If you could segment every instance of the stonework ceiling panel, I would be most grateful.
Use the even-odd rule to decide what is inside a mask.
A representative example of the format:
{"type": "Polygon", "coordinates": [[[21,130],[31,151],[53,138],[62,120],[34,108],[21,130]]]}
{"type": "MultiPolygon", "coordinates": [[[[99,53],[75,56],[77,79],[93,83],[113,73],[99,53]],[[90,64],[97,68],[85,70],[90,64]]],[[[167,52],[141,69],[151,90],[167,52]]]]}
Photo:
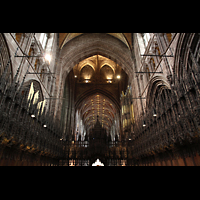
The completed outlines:
{"type": "MultiPolygon", "coordinates": [[[[132,45],[131,33],[106,33],[120,40],[130,49],[132,45]]],[[[59,33],[59,47],[62,49],[63,46],[68,42],[78,36],[84,34],[82,33],[59,33]]]]}

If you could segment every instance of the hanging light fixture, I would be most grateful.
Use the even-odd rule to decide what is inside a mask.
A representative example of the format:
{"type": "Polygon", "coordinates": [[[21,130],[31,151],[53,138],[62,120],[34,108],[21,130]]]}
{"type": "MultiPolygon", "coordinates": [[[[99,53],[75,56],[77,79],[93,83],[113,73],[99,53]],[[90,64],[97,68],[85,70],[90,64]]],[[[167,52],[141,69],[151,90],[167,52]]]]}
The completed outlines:
{"type": "Polygon", "coordinates": [[[157,115],[155,107],[153,110],[153,116],[156,117],[157,115]]]}
{"type": "Polygon", "coordinates": [[[143,127],[147,126],[146,125],[146,123],[144,119],[143,121],[143,127]]]}

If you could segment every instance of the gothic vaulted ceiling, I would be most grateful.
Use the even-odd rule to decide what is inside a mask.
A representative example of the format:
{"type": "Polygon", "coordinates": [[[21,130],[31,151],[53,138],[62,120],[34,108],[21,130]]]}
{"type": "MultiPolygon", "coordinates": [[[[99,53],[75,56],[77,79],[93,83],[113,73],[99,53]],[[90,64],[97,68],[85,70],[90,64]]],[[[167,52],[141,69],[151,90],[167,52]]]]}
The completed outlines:
{"type": "MultiPolygon", "coordinates": [[[[63,81],[69,73],[74,83],[74,96],[75,110],[77,118],[77,122],[76,126],[80,128],[83,124],[88,133],[94,125],[98,118],[100,122],[107,131],[107,134],[112,133],[113,138],[115,137],[113,129],[120,124],[119,118],[120,112],[120,98],[121,92],[126,90],[128,82],[132,75],[133,63],[131,55],[132,43],[132,34],[130,33],[59,33],[60,58],[62,61],[60,67],[63,72],[63,81]]],[[[83,135],[85,133],[81,127],[79,134],[83,135]]]]}
{"type": "Polygon", "coordinates": [[[78,108],[83,120],[83,122],[86,126],[88,130],[93,127],[97,120],[97,116],[99,116],[99,120],[103,127],[107,129],[107,132],[111,127],[117,114],[119,114],[119,95],[121,90],[119,89],[120,85],[122,90],[122,84],[126,84],[127,78],[125,73],[120,66],[113,61],[103,56],[99,55],[95,55],[88,58],[82,61],[73,68],[74,73],[74,77],[76,80],[76,100],[80,102],[78,108]],[[84,97],[82,98],[83,93],[85,93],[84,97]],[[91,93],[87,92],[91,90],[91,93]],[[79,99],[83,99],[80,101],[79,99]],[[101,93],[104,92],[105,94],[101,93]]]}
{"type": "MultiPolygon", "coordinates": [[[[127,45],[130,50],[132,47],[132,38],[131,33],[106,33],[113,36],[120,40],[127,45]]],[[[62,49],[63,46],[68,42],[74,38],[84,33],[59,33],[59,47],[62,49]]]]}
{"type": "Polygon", "coordinates": [[[117,108],[116,108],[114,103],[109,98],[102,94],[98,93],[97,93],[87,97],[82,103],[81,106],[81,110],[80,110],[82,115],[84,124],[88,126],[87,128],[89,129],[96,123],[97,119],[97,115],[99,116],[99,120],[100,122],[103,126],[105,128],[108,130],[111,126],[115,117],[117,108]]]}

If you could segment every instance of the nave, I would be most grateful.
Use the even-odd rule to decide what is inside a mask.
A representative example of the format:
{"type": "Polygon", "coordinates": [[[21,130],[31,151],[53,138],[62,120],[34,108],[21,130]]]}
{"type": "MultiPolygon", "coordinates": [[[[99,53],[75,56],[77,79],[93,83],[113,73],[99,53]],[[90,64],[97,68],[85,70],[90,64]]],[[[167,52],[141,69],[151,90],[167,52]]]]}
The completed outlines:
{"type": "Polygon", "coordinates": [[[0,33],[0,166],[132,166],[200,166],[199,150],[200,120],[199,116],[200,104],[200,33],[0,33]]]}

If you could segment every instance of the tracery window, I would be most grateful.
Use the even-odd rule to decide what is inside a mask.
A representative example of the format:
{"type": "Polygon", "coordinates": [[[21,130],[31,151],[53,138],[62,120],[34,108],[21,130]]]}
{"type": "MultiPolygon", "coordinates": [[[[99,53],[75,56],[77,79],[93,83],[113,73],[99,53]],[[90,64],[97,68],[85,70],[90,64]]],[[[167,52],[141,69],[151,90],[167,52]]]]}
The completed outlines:
{"type": "Polygon", "coordinates": [[[140,51],[141,54],[144,54],[145,50],[148,45],[150,38],[150,34],[148,33],[137,33],[137,38],[140,51]]]}
{"type": "Polygon", "coordinates": [[[46,46],[48,38],[48,34],[46,33],[41,33],[40,38],[39,40],[44,50],[46,47],[46,46]]]}
{"type": "Polygon", "coordinates": [[[146,48],[148,44],[148,43],[150,39],[150,34],[148,33],[142,33],[143,41],[146,48]]]}

